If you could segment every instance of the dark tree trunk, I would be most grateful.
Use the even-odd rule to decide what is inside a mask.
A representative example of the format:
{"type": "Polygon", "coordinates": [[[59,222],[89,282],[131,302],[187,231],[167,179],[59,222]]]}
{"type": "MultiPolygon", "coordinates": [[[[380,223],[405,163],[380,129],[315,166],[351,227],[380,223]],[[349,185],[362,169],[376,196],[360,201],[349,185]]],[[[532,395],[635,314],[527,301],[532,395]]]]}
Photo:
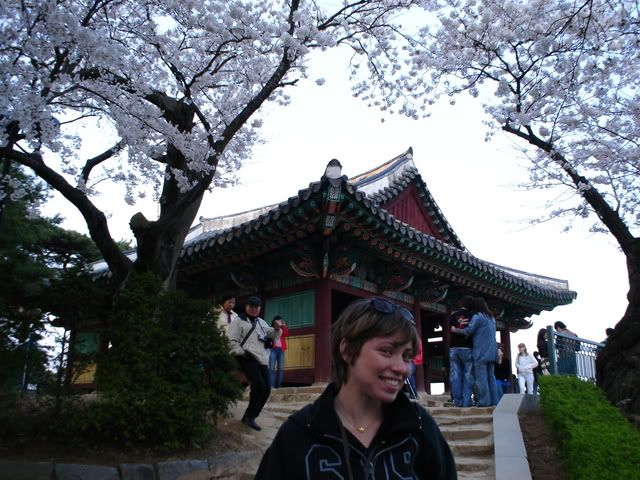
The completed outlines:
{"type": "Polygon", "coordinates": [[[523,129],[513,127],[508,124],[502,127],[504,131],[522,138],[531,144],[549,153],[575,185],[577,189],[617,241],[625,255],[629,279],[628,306],[623,317],[616,326],[605,347],[598,356],[596,363],[597,383],[605,392],[609,400],[630,416],[640,420],[640,238],[635,238],[617,210],[611,207],[603,196],[584,176],[580,175],[569,160],[549,143],[536,136],[528,126],[523,129]]]}
{"type": "MultiPolygon", "coordinates": [[[[133,216],[130,222],[130,227],[137,240],[137,258],[134,264],[135,271],[156,273],[163,282],[164,288],[171,289],[175,288],[177,263],[185,238],[198,211],[205,191],[213,178],[212,174],[193,173],[189,168],[188,163],[181,151],[169,143],[165,157],[167,168],[160,203],[160,214],[157,221],[149,221],[140,213],[133,216]],[[182,193],[171,169],[179,170],[193,182],[192,189],[182,193]]],[[[190,132],[194,125],[195,110],[191,104],[175,100],[164,95],[156,94],[150,98],[162,108],[164,117],[182,132],[190,132]]],[[[211,165],[215,167],[218,160],[217,155],[209,159],[211,165]]]]}
{"type": "Polygon", "coordinates": [[[630,287],[628,295],[629,304],[623,317],[616,326],[605,347],[600,353],[597,360],[597,378],[598,384],[605,392],[609,400],[623,411],[637,420],[640,419],[640,239],[636,238],[624,249],[627,261],[630,287]]]}
{"type": "Polygon", "coordinates": [[[154,222],[147,221],[142,214],[138,213],[132,219],[130,224],[137,241],[137,259],[134,265],[134,270],[142,272],[153,272],[163,280],[164,287],[170,289],[175,288],[177,262],[187,234],[200,206],[203,195],[201,192],[181,210],[180,214],[176,214],[161,216],[159,220],[154,222]]]}

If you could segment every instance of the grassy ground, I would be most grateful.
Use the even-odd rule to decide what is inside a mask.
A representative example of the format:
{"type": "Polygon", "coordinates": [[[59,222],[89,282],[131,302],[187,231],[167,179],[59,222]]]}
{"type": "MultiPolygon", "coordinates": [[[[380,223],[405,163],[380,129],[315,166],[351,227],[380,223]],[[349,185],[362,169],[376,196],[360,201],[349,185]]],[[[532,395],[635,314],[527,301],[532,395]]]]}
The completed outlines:
{"type": "Polygon", "coordinates": [[[594,385],[566,376],[545,376],[540,379],[541,397],[541,404],[545,419],[559,443],[562,457],[566,466],[571,480],[640,480],[640,432],[623,417],[618,410],[607,401],[602,391],[594,385]]]}

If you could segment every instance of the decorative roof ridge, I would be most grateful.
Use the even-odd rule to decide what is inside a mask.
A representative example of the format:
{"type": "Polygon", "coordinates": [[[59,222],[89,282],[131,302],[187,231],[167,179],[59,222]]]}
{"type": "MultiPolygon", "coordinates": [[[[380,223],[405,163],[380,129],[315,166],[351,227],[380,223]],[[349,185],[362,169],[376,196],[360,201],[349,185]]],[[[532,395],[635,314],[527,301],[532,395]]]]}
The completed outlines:
{"type": "Polygon", "coordinates": [[[413,150],[410,146],[407,151],[369,170],[348,179],[349,183],[355,186],[361,191],[371,196],[393,182],[396,176],[401,176],[407,168],[415,168],[413,161],[413,150]]]}
{"type": "Polygon", "coordinates": [[[275,204],[259,207],[241,212],[209,218],[202,216],[198,219],[200,223],[190,228],[185,240],[185,244],[209,231],[213,231],[226,230],[235,226],[245,223],[258,217],[263,214],[280,206],[283,202],[275,204]]]}
{"type": "MultiPolygon", "coordinates": [[[[245,216],[245,221],[236,224],[232,224],[220,229],[206,228],[186,240],[179,257],[190,254],[189,249],[201,244],[210,242],[214,239],[224,235],[230,238],[234,236],[238,236],[241,232],[248,233],[256,230],[262,226],[267,224],[273,219],[277,219],[283,211],[292,206],[297,206],[301,201],[309,198],[311,194],[320,190],[321,181],[310,182],[308,187],[298,191],[298,194],[290,197],[285,201],[265,207],[262,207],[244,212],[252,215],[251,218],[245,216]]],[[[208,220],[213,221],[210,226],[214,226],[216,220],[231,217],[236,218],[241,214],[235,214],[222,217],[215,217],[208,220]]]]}
{"type": "Polygon", "coordinates": [[[392,179],[389,185],[378,191],[369,195],[374,202],[381,204],[390,200],[398,196],[404,189],[407,185],[413,182],[415,178],[420,176],[418,169],[414,166],[405,168],[400,175],[392,179]]]}
{"type": "Polygon", "coordinates": [[[520,270],[485,261],[485,263],[489,264],[496,268],[501,270],[515,277],[521,278],[531,283],[535,283],[546,287],[550,287],[562,290],[569,290],[569,283],[567,280],[541,275],[520,270]]]}

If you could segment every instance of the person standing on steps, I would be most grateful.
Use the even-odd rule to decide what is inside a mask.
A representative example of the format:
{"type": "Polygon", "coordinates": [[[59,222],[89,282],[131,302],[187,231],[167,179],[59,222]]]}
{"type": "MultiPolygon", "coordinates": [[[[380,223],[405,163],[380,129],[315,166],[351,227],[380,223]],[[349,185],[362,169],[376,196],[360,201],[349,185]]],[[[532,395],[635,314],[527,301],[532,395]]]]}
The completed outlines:
{"type": "Polygon", "coordinates": [[[516,359],[516,368],[518,376],[519,386],[519,390],[521,394],[524,394],[526,388],[526,393],[530,394],[534,394],[534,369],[538,367],[538,362],[533,355],[529,354],[524,343],[519,343],[518,348],[519,352],[516,359]]]}
{"type": "MultiPolygon", "coordinates": [[[[450,338],[449,361],[451,393],[453,404],[457,407],[472,407],[472,394],[474,382],[473,363],[473,355],[472,351],[473,343],[472,338],[468,337],[461,333],[453,333],[450,338]]],[[[460,330],[467,326],[474,312],[464,308],[462,308],[450,314],[450,325],[455,327],[460,330]]]]}
{"type": "Polygon", "coordinates": [[[262,303],[259,297],[252,296],[247,299],[245,306],[245,313],[230,323],[228,333],[231,352],[237,358],[240,368],[245,375],[250,385],[250,394],[249,403],[241,422],[257,431],[262,429],[255,421],[270,396],[270,381],[268,368],[270,340],[280,337],[281,331],[280,324],[277,320],[272,328],[259,316],[262,303]]]}
{"type": "Polygon", "coordinates": [[[284,320],[280,315],[276,315],[273,319],[272,326],[275,326],[275,322],[279,322],[282,332],[280,337],[274,339],[270,352],[269,362],[270,380],[271,388],[280,388],[282,385],[283,375],[283,371],[285,363],[285,353],[287,348],[286,337],[289,337],[288,328],[284,320]]]}
{"type": "Polygon", "coordinates": [[[216,319],[216,323],[222,332],[226,335],[228,335],[228,328],[232,321],[238,317],[238,316],[233,309],[236,304],[235,294],[229,292],[224,292],[221,297],[219,304],[212,310],[216,319]]]}
{"type": "Polygon", "coordinates": [[[460,306],[474,312],[468,325],[464,328],[451,327],[452,333],[461,333],[472,338],[473,344],[472,352],[475,382],[478,397],[476,402],[479,407],[495,406],[498,402],[495,374],[495,363],[498,358],[498,351],[496,339],[496,322],[485,300],[480,297],[465,296],[461,299],[460,306]]]}
{"type": "Polygon", "coordinates": [[[419,337],[418,340],[418,352],[411,362],[410,367],[410,371],[408,379],[412,389],[412,393],[418,396],[417,381],[417,374],[416,376],[418,366],[423,365],[423,356],[422,343],[419,337]]]}
{"type": "Polygon", "coordinates": [[[504,354],[504,347],[500,344],[498,344],[498,360],[496,363],[494,372],[496,379],[497,403],[499,403],[503,395],[511,390],[511,383],[510,378],[511,376],[509,363],[504,354]]]}
{"type": "Polygon", "coordinates": [[[457,480],[456,467],[451,450],[435,422],[426,410],[403,395],[399,395],[409,374],[409,366],[418,351],[418,337],[412,314],[409,310],[380,297],[355,300],[342,313],[331,328],[332,381],[316,401],[290,416],[281,427],[263,457],[256,475],[255,480],[323,480],[331,478],[350,480],[412,479],[416,480],[457,480]]]}

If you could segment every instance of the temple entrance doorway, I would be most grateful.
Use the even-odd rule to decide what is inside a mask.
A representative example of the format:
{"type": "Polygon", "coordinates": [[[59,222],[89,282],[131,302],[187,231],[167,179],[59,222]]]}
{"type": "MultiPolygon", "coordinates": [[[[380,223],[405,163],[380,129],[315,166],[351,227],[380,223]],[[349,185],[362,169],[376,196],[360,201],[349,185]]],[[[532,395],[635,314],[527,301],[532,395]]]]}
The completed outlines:
{"type": "Polygon", "coordinates": [[[331,324],[335,323],[339,316],[348,305],[355,300],[359,299],[360,297],[347,293],[341,291],[333,290],[331,296],[332,300],[331,311],[331,324]]]}

